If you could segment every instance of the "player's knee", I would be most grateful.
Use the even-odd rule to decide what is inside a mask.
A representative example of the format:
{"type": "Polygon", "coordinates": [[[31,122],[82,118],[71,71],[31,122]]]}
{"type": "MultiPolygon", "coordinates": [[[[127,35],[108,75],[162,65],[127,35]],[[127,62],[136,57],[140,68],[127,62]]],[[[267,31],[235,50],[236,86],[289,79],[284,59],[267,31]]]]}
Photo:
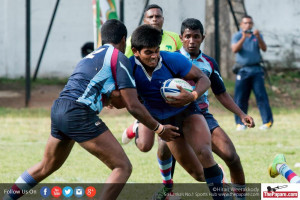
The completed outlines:
{"type": "Polygon", "coordinates": [[[153,145],[152,144],[142,143],[137,143],[137,147],[138,147],[140,151],[145,152],[147,152],[151,150],[153,145]]]}
{"type": "Polygon", "coordinates": [[[165,144],[161,145],[160,143],[159,145],[159,149],[158,147],[157,155],[160,160],[165,160],[169,159],[172,155],[167,145],[165,144]]]}
{"type": "Polygon", "coordinates": [[[128,160],[128,161],[121,163],[119,167],[122,171],[122,173],[123,175],[127,175],[129,177],[131,175],[133,167],[132,166],[131,162],[128,160]]]}
{"type": "Polygon", "coordinates": [[[201,182],[205,182],[204,172],[203,171],[201,172],[191,172],[190,174],[196,181],[201,182]]]}
{"type": "Polygon", "coordinates": [[[203,159],[202,160],[206,161],[204,160],[209,160],[213,159],[212,152],[209,147],[202,147],[202,148],[198,150],[197,154],[198,158],[199,156],[203,159]]]}
{"type": "Polygon", "coordinates": [[[227,156],[224,160],[228,166],[233,165],[240,165],[240,158],[236,152],[232,152],[231,154],[227,156]]]}

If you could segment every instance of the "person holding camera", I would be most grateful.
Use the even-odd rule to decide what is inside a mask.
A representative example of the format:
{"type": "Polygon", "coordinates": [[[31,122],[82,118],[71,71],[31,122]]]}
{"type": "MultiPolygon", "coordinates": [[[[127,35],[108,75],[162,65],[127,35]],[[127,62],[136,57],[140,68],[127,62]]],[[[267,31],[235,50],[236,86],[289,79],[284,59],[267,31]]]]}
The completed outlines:
{"type": "MultiPolygon", "coordinates": [[[[264,70],[260,63],[261,61],[261,57],[260,50],[265,51],[268,49],[263,39],[263,37],[258,30],[252,31],[253,25],[253,21],[252,17],[247,15],[243,17],[240,26],[240,31],[233,35],[232,40],[232,50],[236,55],[236,61],[235,68],[236,78],[234,99],[236,104],[240,107],[243,112],[247,113],[248,109],[248,100],[252,89],[254,93],[256,98],[257,105],[259,109],[262,119],[263,124],[259,127],[262,130],[270,129],[273,124],[273,117],[264,83],[264,70]]],[[[247,128],[242,122],[239,117],[235,115],[235,121],[237,125],[237,131],[245,130],[247,128]]]]}

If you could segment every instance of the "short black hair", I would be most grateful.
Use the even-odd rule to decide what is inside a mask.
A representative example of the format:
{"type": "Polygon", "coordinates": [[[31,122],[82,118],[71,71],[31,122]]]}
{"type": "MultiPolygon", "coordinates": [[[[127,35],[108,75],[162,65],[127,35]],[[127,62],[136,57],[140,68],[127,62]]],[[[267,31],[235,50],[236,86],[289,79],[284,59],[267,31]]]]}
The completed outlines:
{"type": "Polygon", "coordinates": [[[127,36],[127,29],[125,25],[120,21],[115,19],[111,19],[109,20],[108,20],[103,24],[101,28],[101,32],[102,44],[112,43],[115,44],[119,44],[124,36],[125,36],[125,40],[127,36]]]}
{"type": "Polygon", "coordinates": [[[135,29],[131,37],[131,46],[135,48],[139,51],[145,48],[159,47],[162,39],[161,31],[155,28],[150,25],[144,24],[135,29]]]}
{"type": "Polygon", "coordinates": [[[193,18],[188,18],[184,20],[181,25],[181,36],[184,33],[185,29],[196,30],[200,30],[200,32],[203,36],[204,32],[204,29],[202,23],[201,24],[200,20],[193,18]]]}
{"type": "Polygon", "coordinates": [[[242,18],[242,19],[247,18],[254,20],[253,19],[250,15],[244,15],[242,18]]]}
{"type": "Polygon", "coordinates": [[[156,4],[151,4],[147,6],[144,10],[144,14],[149,10],[155,8],[160,9],[163,14],[163,9],[159,6],[156,4]]]}
{"type": "Polygon", "coordinates": [[[86,42],[81,48],[81,53],[82,57],[84,57],[88,55],[89,54],[94,51],[94,43],[92,42],[86,42]]]}

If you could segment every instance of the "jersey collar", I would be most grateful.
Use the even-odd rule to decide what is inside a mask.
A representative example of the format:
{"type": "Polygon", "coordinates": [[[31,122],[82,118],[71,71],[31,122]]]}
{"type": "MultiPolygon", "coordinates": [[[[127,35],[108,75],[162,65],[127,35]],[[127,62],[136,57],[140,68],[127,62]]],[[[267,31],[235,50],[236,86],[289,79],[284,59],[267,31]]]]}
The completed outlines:
{"type": "MultiPolygon", "coordinates": [[[[134,56],[135,63],[141,67],[144,73],[148,79],[150,82],[152,78],[153,77],[149,75],[146,70],[142,63],[135,57],[134,56]]],[[[152,74],[156,71],[160,69],[162,66],[162,58],[161,55],[158,63],[158,64],[155,68],[152,74]]]]}
{"type": "Polygon", "coordinates": [[[182,47],[181,46],[180,53],[186,57],[190,60],[197,60],[201,58],[202,56],[202,52],[200,49],[200,53],[197,58],[193,59],[191,59],[191,57],[189,53],[182,47]]]}

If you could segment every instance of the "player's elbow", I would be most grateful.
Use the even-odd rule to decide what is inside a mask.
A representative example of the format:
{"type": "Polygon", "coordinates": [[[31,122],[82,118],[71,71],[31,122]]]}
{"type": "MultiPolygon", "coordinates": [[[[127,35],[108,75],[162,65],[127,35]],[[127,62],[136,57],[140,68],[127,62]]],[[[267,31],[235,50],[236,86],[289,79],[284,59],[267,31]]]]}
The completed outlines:
{"type": "Polygon", "coordinates": [[[211,83],[208,77],[206,76],[205,77],[204,83],[205,85],[207,91],[210,87],[211,83]]]}
{"type": "Polygon", "coordinates": [[[129,113],[133,115],[134,117],[139,110],[140,108],[139,104],[140,106],[140,102],[126,102],[126,107],[129,113]]]}

